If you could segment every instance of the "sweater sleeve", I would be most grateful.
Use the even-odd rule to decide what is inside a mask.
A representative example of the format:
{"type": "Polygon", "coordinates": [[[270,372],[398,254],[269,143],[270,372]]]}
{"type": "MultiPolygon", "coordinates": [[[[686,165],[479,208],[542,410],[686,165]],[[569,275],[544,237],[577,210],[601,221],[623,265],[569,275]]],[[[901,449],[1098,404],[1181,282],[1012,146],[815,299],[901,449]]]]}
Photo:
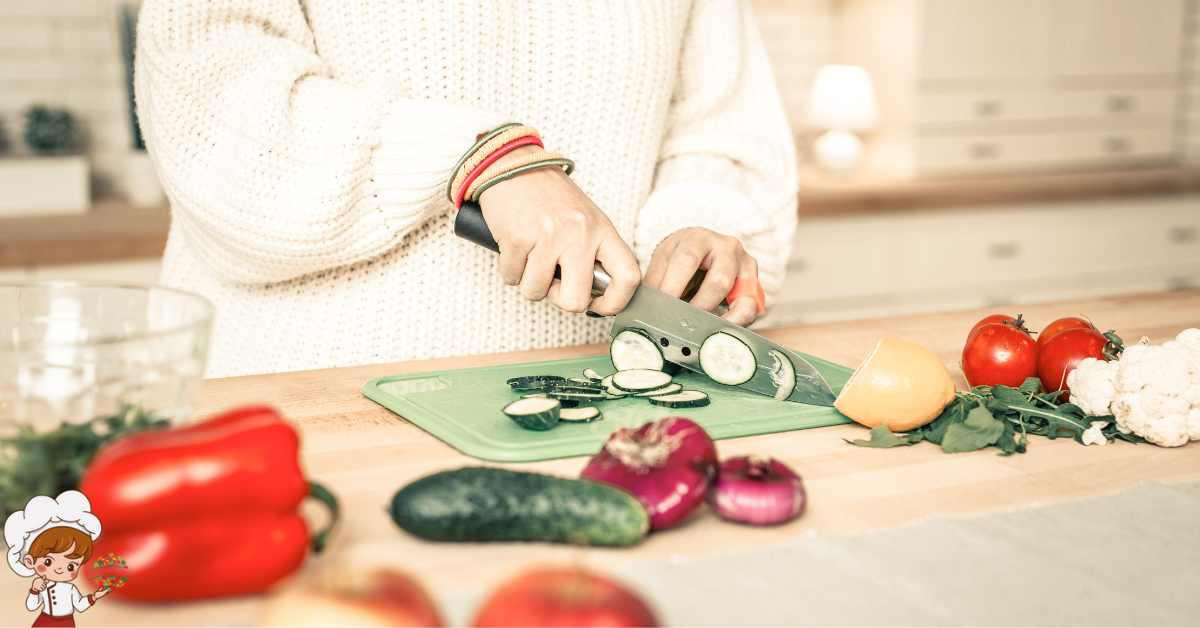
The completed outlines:
{"type": "Polygon", "coordinates": [[[207,267],[224,280],[247,283],[275,282],[368,259],[395,247],[406,234],[432,217],[451,210],[442,187],[457,161],[481,133],[510,120],[500,114],[450,103],[422,101],[407,97],[397,85],[384,79],[355,84],[338,81],[319,55],[300,3],[293,0],[146,0],[139,17],[135,85],[139,121],[183,235],[207,267]]]}
{"type": "Polygon", "coordinates": [[[659,157],[653,192],[639,214],[634,235],[634,250],[644,269],[658,244],[672,233],[688,227],[703,227],[738,239],[759,264],[760,280],[771,303],[781,284],[796,225],[798,179],[795,151],[790,129],[751,10],[745,0],[697,0],[685,34],[677,79],[659,157]]]}

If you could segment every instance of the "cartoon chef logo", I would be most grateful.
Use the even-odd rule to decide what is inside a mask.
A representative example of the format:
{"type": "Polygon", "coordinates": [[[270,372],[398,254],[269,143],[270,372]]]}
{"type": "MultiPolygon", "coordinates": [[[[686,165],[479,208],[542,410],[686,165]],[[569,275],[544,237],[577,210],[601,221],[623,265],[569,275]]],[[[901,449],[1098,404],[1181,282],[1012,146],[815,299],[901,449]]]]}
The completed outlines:
{"type": "Polygon", "coordinates": [[[106,587],[91,595],[83,596],[71,581],[77,577],[81,566],[91,557],[93,541],[101,534],[101,522],[92,512],[89,500],[79,491],[65,491],[56,499],[45,496],[36,496],[29,501],[24,510],[11,513],[5,524],[5,537],[8,547],[8,564],[19,576],[33,578],[27,601],[28,611],[42,611],[32,626],[74,626],[73,612],[84,612],[112,589],[106,587]]]}

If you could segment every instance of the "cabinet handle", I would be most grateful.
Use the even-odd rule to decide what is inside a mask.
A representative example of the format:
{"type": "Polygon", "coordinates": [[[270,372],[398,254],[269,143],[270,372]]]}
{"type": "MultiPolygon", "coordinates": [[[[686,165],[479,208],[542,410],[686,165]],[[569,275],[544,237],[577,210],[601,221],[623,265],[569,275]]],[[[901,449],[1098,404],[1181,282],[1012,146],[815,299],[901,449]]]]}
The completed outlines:
{"type": "Polygon", "coordinates": [[[1110,154],[1121,154],[1129,152],[1132,148],[1132,142],[1130,138],[1126,137],[1114,137],[1106,137],[1103,142],[1103,149],[1110,154]]]}
{"type": "Polygon", "coordinates": [[[996,158],[1000,153],[1000,146],[994,142],[977,142],[968,145],[968,153],[971,158],[976,159],[987,159],[996,158]]]}
{"type": "Polygon", "coordinates": [[[1010,259],[1019,256],[1021,247],[1019,242],[1012,241],[1006,242],[993,242],[988,244],[987,250],[988,256],[994,259],[1010,259]]]}
{"type": "Polygon", "coordinates": [[[996,117],[1001,115],[1004,109],[1002,100],[994,98],[989,98],[985,99],[978,99],[972,102],[972,111],[975,117],[996,117]]]}
{"type": "Polygon", "coordinates": [[[1132,96],[1120,94],[1114,94],[1107,97],[1105,103],[1107,110],[1111,113],[1125,113],[1133,111],[1135,102],[1132,96]]]}
{"type": "Polygon", "coordinates": [[[804,271],[807,265],[804,259],[800,258],[790,258],[786,263],[786,271],[799,273],[804,271]]]}
{"type": "Polygon", "coordinates": [[[1198,238],[1197,228],[1193,226],[1186,226],[1178,225],[1171,227],[1168,231],[1168,237],[1170,241],[1176,244],[1188,244],[1196,242],[1198,238]]]}

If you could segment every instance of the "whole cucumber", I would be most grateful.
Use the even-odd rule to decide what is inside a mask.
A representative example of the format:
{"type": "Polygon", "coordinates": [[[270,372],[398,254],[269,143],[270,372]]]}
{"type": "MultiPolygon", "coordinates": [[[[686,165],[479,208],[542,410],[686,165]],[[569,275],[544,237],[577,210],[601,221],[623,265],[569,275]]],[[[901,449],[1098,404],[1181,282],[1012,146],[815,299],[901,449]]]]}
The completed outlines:
{"type": "Polygon", "coordinates": [[[613,487],[586,481],[492,468],[465,468],[431,475],[413,482],[396,493],[388,511],[397,525],[418,537],[440,541],[544,541],[585,545],[618,546],[633,544],[643,538],[649,529],[649,517],[641,503],[631,495],[613,487]]]}

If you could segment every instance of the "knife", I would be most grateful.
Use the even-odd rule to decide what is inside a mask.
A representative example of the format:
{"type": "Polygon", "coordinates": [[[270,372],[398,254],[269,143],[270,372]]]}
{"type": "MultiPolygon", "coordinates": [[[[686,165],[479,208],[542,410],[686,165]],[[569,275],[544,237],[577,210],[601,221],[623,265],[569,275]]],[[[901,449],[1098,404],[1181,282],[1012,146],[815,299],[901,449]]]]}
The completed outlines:
{"type": "MultiPolygon", "coordinates": [[[[660,345],[665,359],[699,373],[704,373],[699,363],[700,347],[707,338],[716,333],[725,333],[738,339],[749,347],[757,363],[754,375],[738,387],[778,399],[820,406],[832,406],[836,396],[822,375],[806,360],[797,353],[729,321],[644,284],[639,285],[626,307],[616,315],[610,335],[614,336],[627,329],[641,329],[660,345]],[[795,378],[788,376],[788,362],[795,378]]],[[[486,223],[478,204],[466,200],[457,214],[454,226],[455,235],[497,253],[499,248],[486,223]]],[[[591,293],[602,294],[612,280],[600,264],[595,263],[591,293]]],[[[560,272],[556,269],[555,277],[560,279],[560,272]]]]}

